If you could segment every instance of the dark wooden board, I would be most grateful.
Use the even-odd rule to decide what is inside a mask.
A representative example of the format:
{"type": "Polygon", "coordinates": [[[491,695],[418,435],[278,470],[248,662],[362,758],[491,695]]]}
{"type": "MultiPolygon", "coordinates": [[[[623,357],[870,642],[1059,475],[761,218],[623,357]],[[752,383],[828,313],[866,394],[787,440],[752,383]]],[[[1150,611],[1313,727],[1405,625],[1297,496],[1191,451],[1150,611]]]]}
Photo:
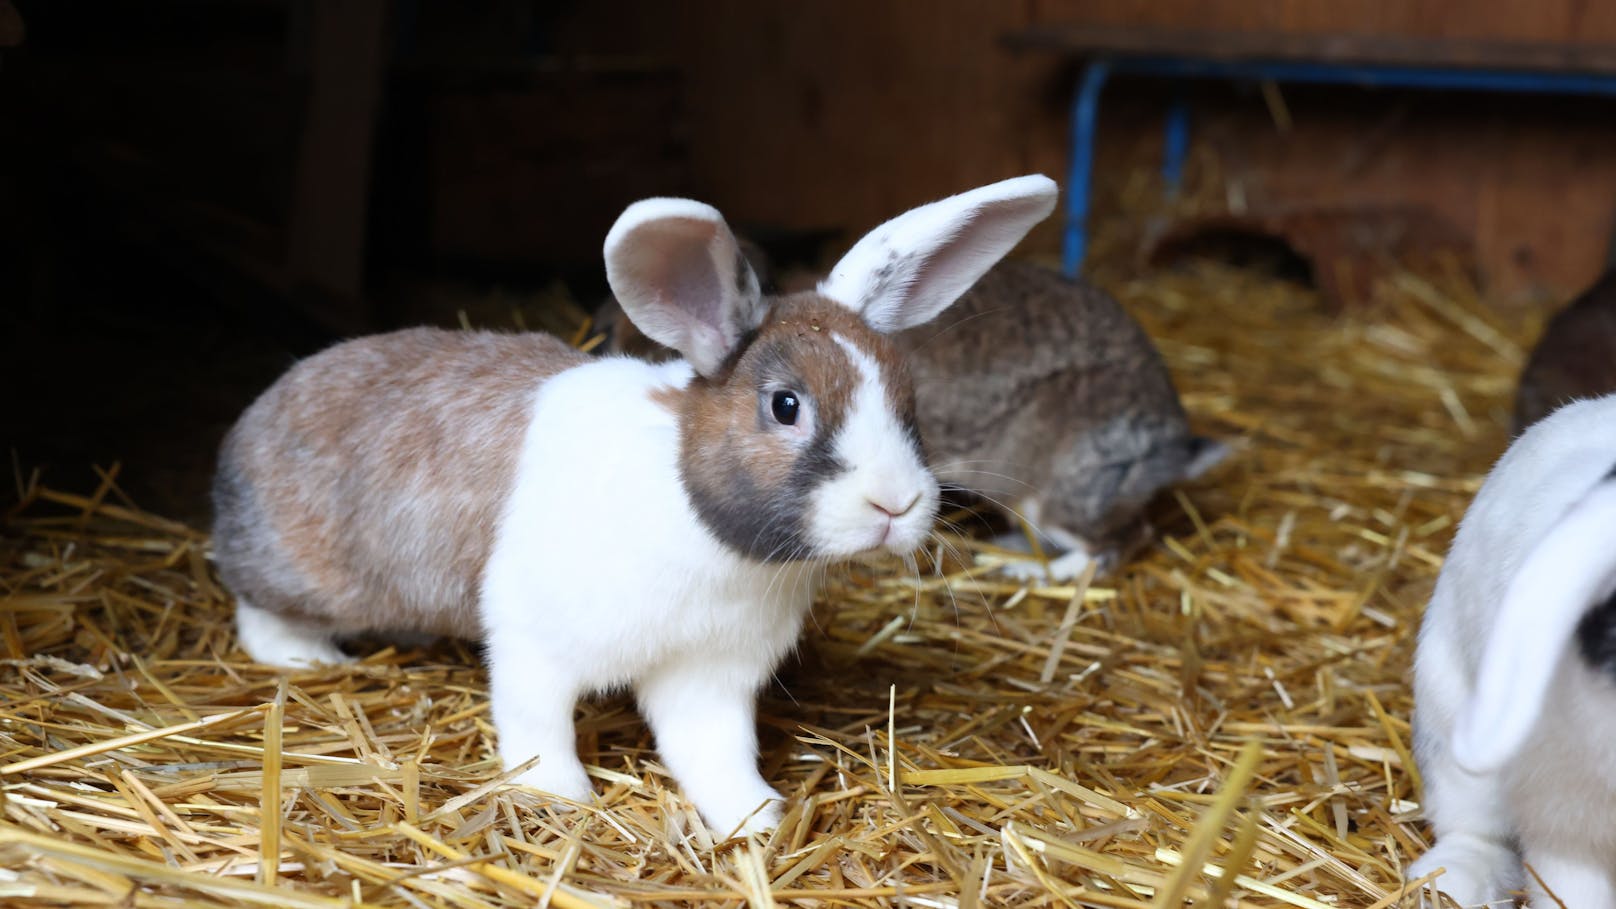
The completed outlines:
{"type": "Polygon", "coordinates": [[[1302,33],[1274,30],[1235,30],[1080,24],[1044,24],[1010,33],[1005,40],[1013,47],[1084,55],[1161,56],[1227,61],[1258,61],[1313,62],[1346,65],[1470,68],[1616,74],[1616,46],[1575,44],[1557,41],[1520,41],[1468,38],[1443,38],[1392,34],[1302,33]]]}

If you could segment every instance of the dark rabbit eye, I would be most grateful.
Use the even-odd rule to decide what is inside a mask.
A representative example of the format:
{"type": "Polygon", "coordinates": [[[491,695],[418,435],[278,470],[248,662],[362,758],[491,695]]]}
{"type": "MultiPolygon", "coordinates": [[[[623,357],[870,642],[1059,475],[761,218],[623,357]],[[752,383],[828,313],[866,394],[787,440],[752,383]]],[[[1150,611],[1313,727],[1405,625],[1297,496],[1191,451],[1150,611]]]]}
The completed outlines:
{"type": "Polygon", "coordinates": [[[800,403],[796,393],[789,391],[776,391],[772,399],[772,412],[776,420],[783,425],[794,425],[797,421],[800,403]]]}

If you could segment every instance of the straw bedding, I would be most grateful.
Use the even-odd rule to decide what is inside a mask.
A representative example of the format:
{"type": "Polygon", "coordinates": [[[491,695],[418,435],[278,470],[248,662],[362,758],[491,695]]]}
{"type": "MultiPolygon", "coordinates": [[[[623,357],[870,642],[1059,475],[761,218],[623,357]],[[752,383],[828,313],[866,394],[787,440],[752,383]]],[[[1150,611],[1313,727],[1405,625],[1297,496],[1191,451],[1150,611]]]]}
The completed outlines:
{"type": "Polygon", "coordinates": [[[501,785],[482,672],[471,647],[450,643],[415,651],[378,644],[357,667],[282,674],[251,664],[233,644],[228,601],[209,571],[206,535],[123,502],[113,476],[81,497],[19,482],[25,500],[0,539],[0,901],[7,905],[228,906],[521,906],[750,905],[1075,906],[1212,905],[1378,907],[1398,902],[1404,864],[1425,845],[1410,747],[1407,673],[1418,619],[1457,519],[1498,451],[1525,327],[1504,325],[1466,290],[1404,276],[1384,288],[1377,308],[1328,318],[1305,291],[1237,272],[1206,268],[1113,286],[1160,342],[1199,429],[1239,443],[1231,462],[1157,506],[1158,544],[1119,573],[1085,586],[1024,587],[990,572],[998,554],[972,539],[950,538],[913,573],[900,565],[839,571],[818,603],[801,651],[761,703],[764,774],[791,798],[785,824],[765,842],[716,841],[676,792],[626,696],[587,703],[580,720],[580,747],[597,780],[599,804],[561,812],[530,792],[501,785]]]}

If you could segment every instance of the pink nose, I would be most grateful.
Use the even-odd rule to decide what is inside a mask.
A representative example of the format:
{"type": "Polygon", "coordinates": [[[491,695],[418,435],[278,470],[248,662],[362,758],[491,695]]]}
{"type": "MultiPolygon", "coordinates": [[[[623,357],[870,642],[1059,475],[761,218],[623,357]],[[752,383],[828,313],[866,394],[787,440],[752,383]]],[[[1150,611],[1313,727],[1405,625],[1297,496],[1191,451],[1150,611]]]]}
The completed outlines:
{"type": "Polygon", "coordinates": [[[867,502],[878,511],[890,518],[900,517],[912,510],[921,498],[921,494],[916,492],[905,506],[897,507],[872,499],[867,498],[867,502]]]}

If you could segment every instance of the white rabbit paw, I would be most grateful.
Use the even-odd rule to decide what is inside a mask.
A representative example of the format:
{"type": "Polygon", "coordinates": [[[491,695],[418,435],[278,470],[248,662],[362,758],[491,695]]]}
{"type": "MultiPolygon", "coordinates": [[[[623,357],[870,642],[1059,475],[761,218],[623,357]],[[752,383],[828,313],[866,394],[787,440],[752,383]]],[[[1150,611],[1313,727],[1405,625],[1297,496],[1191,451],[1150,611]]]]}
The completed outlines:
{"type": "Polygon", "coordinates": [[[349,656],[337,647],[329,630],[256,607],[244,600],[238,600],[236,608],[236,626],[240,645],[257,662],[285,668],[298,668],[319,665],[338,665],[356,662],[349,656]]]}
{"type": "Polygon", "coordinates": [[[1491,904],[1510,905],[1514,901],[1509,892],[1520,887],[1520,860],[1507,846],[1472,838],[1463,838],[1456,841],[1445,838],[1413,864],[1407,871],[1407,879],[1414,880],[1444,867],[1445,873],[1434,880],[1433,887],[1454,899],[1460,906],[1469,907],[1491,904]]]}
{"type": "Polygon", "coordinates": [[[588,803],[594,799],[593,785],[582,765],[574,758],[570,760],[541,760],[539,764],[516,777],[511,782],[515,784],[539,790],[548,795],[573,802],[588,803]]]}
{"type": "Polygon", "coordinates": [[[762,835],[778,827],[783,815],[783,801],[779,793],[760,783],[757,787],[748,786],[741,790],[746,793],[723,797],[720,804],[711,804],[712,799],[697,802],[697,806],[712,832],[716,837],[762,835]]]}

